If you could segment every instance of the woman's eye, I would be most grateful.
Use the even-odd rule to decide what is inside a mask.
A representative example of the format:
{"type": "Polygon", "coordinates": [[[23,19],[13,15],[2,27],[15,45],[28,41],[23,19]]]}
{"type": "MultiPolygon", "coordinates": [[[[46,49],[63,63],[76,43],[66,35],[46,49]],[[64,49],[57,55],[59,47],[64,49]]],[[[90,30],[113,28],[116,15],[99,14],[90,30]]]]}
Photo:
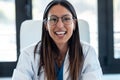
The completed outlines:
{"type": "Polygon", "coordinates": [[[65,21],[70,20],[72,19],[70,18],[64,18],[65,21]]]}
{"type": "Polygon", "coordinates": [[[56,22],[58,20],[55,18],[51,18],[50,21],[52,21],[56,22]]]}

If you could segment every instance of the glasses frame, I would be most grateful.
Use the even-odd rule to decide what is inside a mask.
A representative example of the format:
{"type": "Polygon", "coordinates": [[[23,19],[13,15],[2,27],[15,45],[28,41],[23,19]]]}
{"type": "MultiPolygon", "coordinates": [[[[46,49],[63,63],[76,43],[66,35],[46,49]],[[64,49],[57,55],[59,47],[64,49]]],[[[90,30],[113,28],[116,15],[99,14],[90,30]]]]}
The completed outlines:
{"type": "Polygon", "coordinates": [[[61,17],[59,17],[55,15],[53,15],[45,19],[44,19],[44,23],[48,23],[49,25],[53,26],[57,24],[60,18],[61,20],[64,25],[70,25],[74,19],[75,20],[75,17],[69,15],[65,15],[61,17]],[[57,19],[57,21],[55,22],[54,20],[53,22],[50,22],[50,17],[53,17],[57,19]],[[69,21],[71,21],[69,23],[66,23],[67,22],[67,19],[65,20],[65,17],[67,16],[68,17],[69,16],[70,17],[70,20],[69,21]],[[65,22],[66,21],[66,22],[65,22]]]}

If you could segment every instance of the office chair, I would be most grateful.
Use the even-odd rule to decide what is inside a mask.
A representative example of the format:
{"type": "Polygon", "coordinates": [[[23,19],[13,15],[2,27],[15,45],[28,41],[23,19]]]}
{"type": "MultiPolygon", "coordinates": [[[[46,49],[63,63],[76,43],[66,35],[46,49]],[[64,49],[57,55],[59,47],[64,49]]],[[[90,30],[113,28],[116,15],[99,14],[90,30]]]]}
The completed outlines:
{"type": "MultiPolygon", "coordinates": [[[[31,44],[35,43],[36,41],[36,43],[41,40],[42,26],[42,21],[40,20],[28,20],[24,21],[21,25],[20,34],[20,49],[22,49],[26,47],[31,44]]],[[[90,37],[89,26],[87,22],[83,20],[80,20],[78,21],[79,25],[80,39],[83,41],[90,43],[90,37]]]]}

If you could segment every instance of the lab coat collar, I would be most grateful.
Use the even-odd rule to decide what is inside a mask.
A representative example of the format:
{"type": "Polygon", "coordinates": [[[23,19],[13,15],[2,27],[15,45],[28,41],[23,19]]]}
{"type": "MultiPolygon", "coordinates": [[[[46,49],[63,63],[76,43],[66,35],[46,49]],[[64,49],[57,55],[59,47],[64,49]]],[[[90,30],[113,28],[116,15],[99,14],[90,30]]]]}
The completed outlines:
{"type": "Polygon", "coordinates": [[[70,65],[69,60],[69,53],[68,55],[69,52],[69,48],[65,57],[64,63],[63,74],[63,80],[70,80],[69,77],[70,77],[69,74],[69,63],[70,65]]]}

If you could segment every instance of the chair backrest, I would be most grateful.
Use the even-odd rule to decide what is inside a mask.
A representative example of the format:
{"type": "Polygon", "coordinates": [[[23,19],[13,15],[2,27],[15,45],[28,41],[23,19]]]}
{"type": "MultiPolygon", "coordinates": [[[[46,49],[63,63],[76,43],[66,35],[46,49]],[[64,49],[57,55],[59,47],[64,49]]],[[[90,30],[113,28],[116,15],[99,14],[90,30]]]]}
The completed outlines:
{"type": "MultiPolygon", "coordinates": [[[[22,49],[29,45],[39,41],[41,40],[42,26],[42,21],[40,20],[28,20],[24,21],[21,25],[20,34],[20,49],[22,49]]],[[[80,36],[81,40],[85,41],[89,43],[90,41],[90,37],[89,26],[87,22],[83,20],[80,20],[78,21],[79,25],[80,36]]]]}

